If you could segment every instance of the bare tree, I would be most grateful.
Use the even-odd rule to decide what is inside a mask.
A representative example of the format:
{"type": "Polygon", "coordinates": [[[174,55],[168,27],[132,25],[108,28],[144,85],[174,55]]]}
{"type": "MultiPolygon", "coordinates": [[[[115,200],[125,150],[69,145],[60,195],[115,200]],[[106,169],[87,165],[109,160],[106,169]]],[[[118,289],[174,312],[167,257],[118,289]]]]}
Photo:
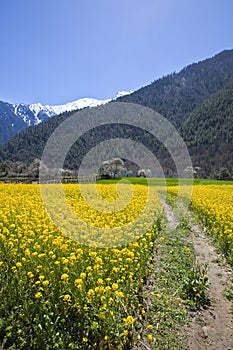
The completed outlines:
{"type": "Polygon", "coordinates": [[[144,178],[148,177],[151,177],[151,170],[149,169],[140,169],[138,172],[138,176],[141,177],[146,177],[144,178]]]}

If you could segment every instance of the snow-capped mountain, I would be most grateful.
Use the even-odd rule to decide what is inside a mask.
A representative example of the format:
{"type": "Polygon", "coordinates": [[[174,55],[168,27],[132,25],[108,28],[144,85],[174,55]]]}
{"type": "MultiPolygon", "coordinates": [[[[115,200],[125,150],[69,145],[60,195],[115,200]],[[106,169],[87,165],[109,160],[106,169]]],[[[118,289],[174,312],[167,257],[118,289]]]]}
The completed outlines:
{"type": "Polygon", "coordinates": [[[45,113],[46,114],[50,117],[61,114],[65,112],[68,112],[81,109],[87,107],[95,107],[99,105],[105,104],[111,101],[111,99],[103,100],[99,100],[92,98],[83,98],[72,102],[70,102],[64,105],[53,106],[47,105],[43,105],[39,103],[29,105],[29,108],[38,119],[38,122],[40,122],[40,115],[45,113]]]}
{"type": "Polygon", "coordinates": [[[111,99],[103,100],[99,100],[92,98],[84,98],[62,105],[53,106],[47,105],[42,105],[41,103],[29,104],[31,105],[19,104],[13,105],[14,112],[17,116],[21,117],[28,126],[39,124],[39,123],[44,121],[49,118],[63,113],[81,109],[87,107],[94,107],[103,104],[108,103],[111,99]]]}
{"type": "Polygon", "coordinates": [[[113,99],[100,100],[92,98],[84,98],[62,105],[53,106],[47,105],[43,105],[40,103],[36,103],[28,105],[23,103],[19,104],[12,104],[5,102],[0,101],[0,144],[5,143],[9,138],[13,136],[18,132],[30,126],[36,125],[46,120],[51,117],[59,115],[63,113],[78,110],[87,107],[94,107],[105,104],[119,97],[132,93],[132,91],[126,92],[127,91],[122,91],[117,93],[113,99]]]}

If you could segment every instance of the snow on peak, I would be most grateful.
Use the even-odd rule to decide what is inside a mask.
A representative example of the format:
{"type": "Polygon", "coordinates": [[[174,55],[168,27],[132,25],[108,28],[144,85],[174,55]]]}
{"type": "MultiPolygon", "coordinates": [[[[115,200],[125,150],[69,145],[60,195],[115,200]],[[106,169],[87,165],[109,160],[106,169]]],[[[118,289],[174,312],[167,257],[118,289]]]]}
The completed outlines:
{"type": "MultiPolygon", "coordinates": [[[[81,109],[88,107],[94,107],[105,104],[120,97],[130,94],[134,91],[131,90],[129,91],[121,91],[117,93],[113,99],[100,100],[92,98],[82,98],[66,104],[60,105],[42,105],[41,103],[37,103],[31,104],[28,106],[30,110],[35,116],[38,124],[40,121],[39,115],[40,113],[47,114],[49,118],[50,117],[61,114],[65,112],[68,112],[81,109]]],[[[16,104],[16,108],[17,110],[17,106],[16,104]]]]}
{"type": "Polygon", "coordinates": [[[119,91],[116,95],[114,99],[118,99],[117,98],[125,96],[130,94],[133,93],[133,90],[129,90],[131,91],[119,91]]]}
{"type": "Polygon", "coordinates": [[[46,105],[45,107],[49,109],[55,113],[58,114],[62,113],[66,111],[71,111],[81,109],[87,107],[95,107],[99,105],[105,104],[111,101],[110,99],[104,100],[99,100],[92,98],[82,98],[75,101],[67,103],[68,104],[57,106],[50,106],[46,105]]]}
{"type": "Polygon", "coordinates": [[[94,98],[82,98],[66,104],[60,105],[43,105],[40,103],[34,103],[29,105],[23,104],[17,104],[13,105],[14,114],[21,118],[22,118],[27,125],[36,125],[44,121],[48,118],[67,112],[69,112],[86,108],[96,107],[97,106],[106,104],[111,101],[113,101],[120,97],[130,94],[134,91],[131,90],[129,91],[122,91],[118,92],[114,98],[112,99],[99,100],[94,98]]]}
{"type": "Polygon", "coordinates": [[[62,105],[57,105],[53,106],[47,105],[43,105],[40,103],[33,104],[29,105],[29,108],[37,117],[40,112],[43,112],[49,115],[49,116],[53,116],[61,114],[65,112],[68,112],[80,109],[87,107],[95,107],[99,105],[105,104],[111,101],[110,99],[104,100],[99,100],[92,98],[82,98],[75,101],[62,105]]]}
{"type": "Polygon", "coordinates": [[[29,108],[35,115],[36,117],[40,111],[43,110],[43,105],[40,103],[34,103],[36,104],[31,104],[30,103],[29,108]]]}

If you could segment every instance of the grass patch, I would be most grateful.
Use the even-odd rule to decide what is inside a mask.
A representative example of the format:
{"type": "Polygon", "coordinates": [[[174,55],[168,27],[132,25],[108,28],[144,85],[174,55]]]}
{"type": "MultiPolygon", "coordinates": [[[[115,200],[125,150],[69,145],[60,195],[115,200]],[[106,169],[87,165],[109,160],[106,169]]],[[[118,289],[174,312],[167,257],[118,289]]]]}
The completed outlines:
{"type": "MultiPolygon", "coordinates": [[[[150,178],[149,180],[151,185],[159,186],[163,186],[166,182],[166,186],[170,186],[187,185],[232,185],[233,181],[216,180],[212,179],[191,179],[187,178],[187,179],[169,178],[158,178],[154,177],[156,178],[150,178]]],[[[146,178],[136,177],[118,177],[114,179],[104,180],[98,180],[98,183],[109,184],[113,183],[117,183],[120,180],[126,180],[132,183],[132,184],[136,184],[147,185],[147,182],[148,183],[146,178]]]]}
{"type": "Polygon", "coordinates": [[[207,273],[205,267],[200,266],[196,266],[196,258],[193,246],[186,239],[190,232],[188,225],[181,225],[174,230],[164,230],[160,237],[158,237],[158,244],[154,260],[154,270],[150,278],[147,289],[147,304],[151,306],[146,313],[146,329],[140,336],[139,344],[144,344],[152,349],[159,349],[163,350],[168,349],[177,349],[181,350],[187,348],[187,340],[185,335],[181,330],[183,325],[189,323],[189,310],[197,309],[208,302],[208,283],[207,273]]]}

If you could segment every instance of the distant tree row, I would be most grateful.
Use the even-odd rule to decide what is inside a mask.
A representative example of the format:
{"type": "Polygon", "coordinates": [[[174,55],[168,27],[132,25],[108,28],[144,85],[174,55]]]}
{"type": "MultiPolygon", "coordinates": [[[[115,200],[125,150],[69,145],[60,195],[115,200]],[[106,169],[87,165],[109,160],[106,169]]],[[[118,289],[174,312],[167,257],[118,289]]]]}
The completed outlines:
{"type": "Polygon", "coordinates": [[[31,164],[27,165],[26,163],[20,162],[15,162],[7,160],[5,161],[0,162],[0,178],[28,178],[26,177],[33,178],[38,178],[39,176],[39,171],[40,161],[39,159],[35,159],[31,164]]]}

